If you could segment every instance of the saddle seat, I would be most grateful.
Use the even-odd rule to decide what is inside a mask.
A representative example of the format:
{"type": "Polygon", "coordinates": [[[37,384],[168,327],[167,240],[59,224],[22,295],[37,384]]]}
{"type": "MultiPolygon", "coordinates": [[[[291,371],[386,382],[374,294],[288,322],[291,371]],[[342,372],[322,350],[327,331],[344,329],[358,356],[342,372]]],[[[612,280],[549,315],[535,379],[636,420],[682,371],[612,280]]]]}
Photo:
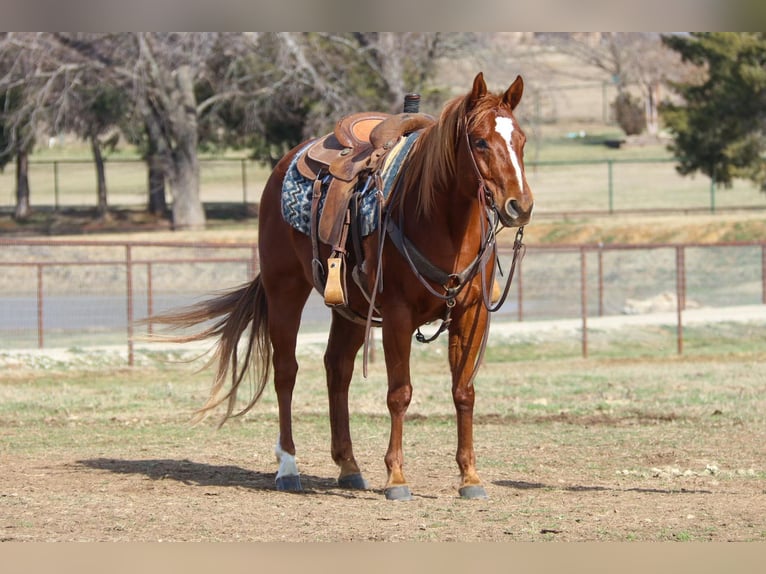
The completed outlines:
{"type": "Polygon", "coordinates": [[[297,160],[296,165],[298,172],[313,183],[311,213],[311,235],[314,258],[312,263],[315,285],[319,291],[324,293],[325,303],[332,306],[346,307],[344,259],[346,252],[346,242],[353,214],[349,206],[354,191],[366,188],[370,177],[376,177],[376,187],[380,188],[378,174],[388,154],[402,136],[426,127],[436,120],[427,114],[415,113],[388,114],[376,112],[362,112],[343,117],[337,122],[333,132],[315,140],[297,160]],[[333,247],[325,269],[319,258],[319,241],[333,247]],[[323,208],[319,214],[319,200],[324,195],[323,208]]]}
{"type": "Polygon", "coordinates": [[[344,247],[338,244],[350,197],[361,175],[372,175],[381,167],[386,156],[401,136],[423,128],[434,122],[433,116],[420,113],[387,114],[378,112],[362,112],[346,116],[338,121],[333,132],[315,140],[297,162],[296,166],[302,176],[312,181],[324,180],[327,175],[331,176],[324,192],[325,199],[318,226],[319,240],[334,247],[344,247]]]}

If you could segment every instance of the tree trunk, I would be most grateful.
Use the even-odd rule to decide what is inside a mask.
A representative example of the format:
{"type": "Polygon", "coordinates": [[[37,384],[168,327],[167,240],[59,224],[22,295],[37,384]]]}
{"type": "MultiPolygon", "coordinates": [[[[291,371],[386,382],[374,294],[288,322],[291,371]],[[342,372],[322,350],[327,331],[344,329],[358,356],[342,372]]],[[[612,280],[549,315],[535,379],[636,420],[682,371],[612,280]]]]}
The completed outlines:
{"type": "Polygon", "coordinates": [[[150,152],[146,158],[148,169],[148,210],[150,214],[159,217],[164,217],[168,215],[168,210],[165,192],[165,171],[162,159],[158,154],[150,152]]]}
{"type": "Polygon", "coordinates": [[[18,151],[16,165],[16,196],[17,200],[14,215],[15,219],[22,220],[28,217],[31,211],[29,198],[30,194],[28,176],[28,153],[25,151],[18,151]]]}
{"type": "Polygon", "coordinates": [[[148,171],[148,212],[159,217],[165,217],[169,215],[166,197],[166,163],[165,159],[168,155],[166,143],[162,138],[161,129],[157,117],[145,106],[145,125],[148,147],[145,159],[148,171]]]}
{"type": "Polygon", "coordinates": [[[653,82],[646,85],[647,91],[646,113],[647,119],[647,131],[650,135],[655,136],[659,133],[659,116],[657,107],[660,100],[659,92],[660,88],[659,82],[653,82]]]}
{"type": "Polygon", "coordinates": [[[172,164],[169,176],[173,199],[172,212],[174,229],[204,229],[206,221],[205,213],[199,195],[199,166],[196,147],[196,138],[185,138],[172,153],[172,164]]]}
{"type": "Polygon", "coordinates": [[[101,144],[96,135],[91,135],[90,140],[96,167],[97,181],[97,214],[100,219],[104,219],[108,218],[107,190],[106,185],[104,160],[101,150],[101,144]]]}
{"type": "Polygon", "coordinates": [[[169,95],[169,107],[164,118],[156,117],[151,111],[153,106],[148,104],[149,122],[156,122],[158,126],[162,126],[160,133],[164,139],[163,146],[167,163],[167,172],[173,200],[172,211],[174,229],[204,229],[206,221],[205,214],[200,197],[199,165],[197,153],[198,137],[197,114],[193,79],[189,66],[180,66],[166,86],[169,95]]]}

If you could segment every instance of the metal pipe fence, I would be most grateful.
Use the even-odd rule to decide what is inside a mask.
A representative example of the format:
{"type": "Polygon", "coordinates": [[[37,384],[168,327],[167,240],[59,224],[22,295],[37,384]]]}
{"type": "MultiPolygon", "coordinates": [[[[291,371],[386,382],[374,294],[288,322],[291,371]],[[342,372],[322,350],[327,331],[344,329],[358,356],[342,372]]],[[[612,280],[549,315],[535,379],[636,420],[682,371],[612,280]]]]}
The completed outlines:
{"type": "MultiPolygon", "coordinates": [[[[0,239],[0,350],[59,347],[86,347],[108,344],[126,346],[128,364],[133,365],[135,336],[153,332],[153,325],[145,320],[156,312],[183,305],[250,280],[258,268],[258,251],[256,243],[213,243],[109,241],[67,241],[0,239]]],[[[525,323],[539,326],[562,320],[575,321],[581,356],[588,358],[600,319],[657,313],[674,314],[676,353],[684,354],[684,323],[687,313],[701,308],[722,310],[724,319],[729,308],[757,305],[766,312],[766,241],[716,244],[598,245],[530,245],[516,272],[511,294],[493,322],[513,331],[513,325],[525,323]]],[[[309,330],[324,331],[329,324],[329,313],[315,293],[303,314],[309,330]]],[[[512,255],[510,248],[501,250],[500,257],[505,269],[512,255]]]]}

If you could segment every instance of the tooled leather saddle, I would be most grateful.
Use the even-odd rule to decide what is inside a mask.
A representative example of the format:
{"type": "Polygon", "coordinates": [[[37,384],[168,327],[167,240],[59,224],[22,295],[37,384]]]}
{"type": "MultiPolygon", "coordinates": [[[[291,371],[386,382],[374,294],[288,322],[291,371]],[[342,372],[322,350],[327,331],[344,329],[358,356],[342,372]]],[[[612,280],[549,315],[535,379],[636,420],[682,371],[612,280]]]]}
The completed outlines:
{"type": "Polygon", "coordinates": [[[347,302],[344,285],[346,246],[349,230],[354,228],[353,222],[356,212],[350,206],[353,195],[373,186],[381,190],[380,173],[388,155],[403,136],[422,129],[435,121],[432,116],[420,113],[389,114],[374,112],[362,112],[343,117],[337,122],[333,132],[311,142],[295,163],[301,176],[312,182],[310,228],[313,252],[313,270],[315,287],[324,294],[326,304],[333,306],[345,306],[347,302]],[[319,243],[330,245],[332,252],[325,265],[320,260],[319,243]]]}

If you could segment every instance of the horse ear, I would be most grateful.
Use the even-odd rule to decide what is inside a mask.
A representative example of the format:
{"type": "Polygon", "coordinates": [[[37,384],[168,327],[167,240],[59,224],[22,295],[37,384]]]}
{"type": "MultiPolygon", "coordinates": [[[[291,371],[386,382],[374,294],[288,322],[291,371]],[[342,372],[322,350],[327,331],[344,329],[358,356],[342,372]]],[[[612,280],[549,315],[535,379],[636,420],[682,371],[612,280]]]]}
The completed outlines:
{"type": "Polygon", "coordinates": [[[523,81],[521,76],[517,74],[517,77],[505,93],[503,97],[503,103],[509,106],[511,110],[514,110],[520,101],[523,91],[523,81]]]}
{"type": "Polygon", "coordinates": [[[469,97],[469,102],[472,107],[478,100],[486,95],[488,90],[483,76],[483,72],[479,72],[476,76],[473,83],[472,91],[469,97]]]}

